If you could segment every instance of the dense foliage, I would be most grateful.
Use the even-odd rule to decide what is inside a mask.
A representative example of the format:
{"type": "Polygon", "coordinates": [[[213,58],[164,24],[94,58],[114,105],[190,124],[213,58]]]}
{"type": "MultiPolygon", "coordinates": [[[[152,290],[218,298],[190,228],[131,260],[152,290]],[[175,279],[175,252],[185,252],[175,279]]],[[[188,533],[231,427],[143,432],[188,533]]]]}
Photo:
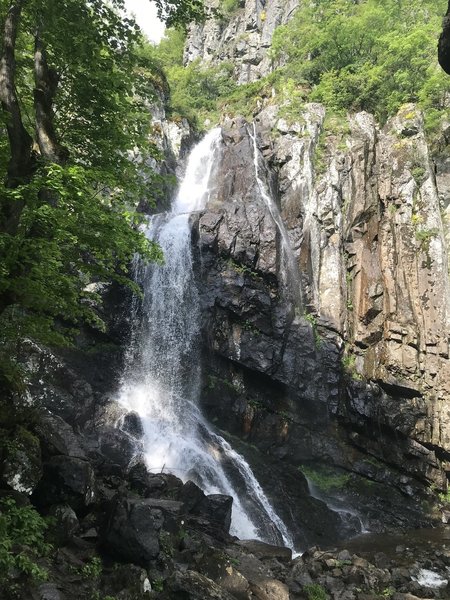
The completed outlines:
{"type": "MultiPolygon", "coordinates": [[[[382,121],[395,113],[403,103],[418,102],[426,112],[427,122],[431,128],[446,114],[450,92],[450,81],[438,66],[436,46],[446,5],[445,0],[413,0],[406,2],[395,0],[364,0],[352,2],[345,0],[309,0],[301,3],[293,18],[275,31],[271,51],[273,71],[269,76],[251,84],[237,86],[230,78],[231,66],[207,67],[193,62],[183,70],[181,66],[182,46],[180,42],[176,45],[178,54],[169,56],[164,41],[157,50],[166,68],[174,99],[173,105],[177,112],[189,116],[195,115],[201,124],[205,118],[215,121],[221,111],[247,114],[253,110],[262,96],[270,97],[273,89],[277,95],[277,102],[288,100],[297,113],[304,101],[321,101],[332,111],[367,110],[374,113],[382,121]],[[186,88],[187,84],[194,92],[189,94],[186,88]]],[[[222,10],[229,6],[235,10],[239,3],[221,3],[222,10]]]]}
{"type": "MultiPolygon", "coordinates": [[[[13,359],[20,339],[29,337],[48,343],[64,343],[83,321],[102,328],[96,307],[99,299],[91,282],[115,280],[133,286],[127,271],[130,260],[137,251],[148,260],[160,260],[160,251],[137,228],[140,218],[135,209],[140,198],[151,199],[158,179],[148,166],[157,153],[152,143],[148,104],[154,93],[156,66],[148,58],[142,36],[134,21],[124,15],[124,0],[0,0],[0,22],[2,45],[0,57],[0,98],[2,105],[0,116],[0,176],[4,183],[0,201],[0,379],[7,387],[18,381],[13,359]]],[[[202,15],[202,0],[157,0],[158,10],[169,22],[182,24],[202,15]]]]}
{"type": "Polygon", "coordinates": [[[219,111],[218,98],[227,97],[237,88],[232,76],[233,68],[232,63],[223,63],[217,67],[205,67],[197,60],[186,66],[183,65],[183,53],[186,36],[184,31],[180,28],[167,29],[166,35],[157,47],[146,47],[148,56],[164,73],[169,83],[170,89],[170,106],[173,116],[187,117],[191,122],[201,127],[205,119],[217,121],[219,117],[219,111]]]}
{"type": "Polygon", "coordinates": [[[310,99],[319,101],[336,110],[369,110],[383,119],[396,112],[402,104],[412,101],[419,101],[427,108],[439,110],[446,106],[450,90],[450,83],[438,66],[436,46],[446,5],[445,0],[411,0],[405,3],[394,0],[366,0],[359,2],[349,2],[345,0],[316,0],[312,2],[304,2],[288,24],[277,29],[273,41],[272,51],[274,59],[284,65],[283,74],[301,84],[306,84],[311,88],[310,99]]]}

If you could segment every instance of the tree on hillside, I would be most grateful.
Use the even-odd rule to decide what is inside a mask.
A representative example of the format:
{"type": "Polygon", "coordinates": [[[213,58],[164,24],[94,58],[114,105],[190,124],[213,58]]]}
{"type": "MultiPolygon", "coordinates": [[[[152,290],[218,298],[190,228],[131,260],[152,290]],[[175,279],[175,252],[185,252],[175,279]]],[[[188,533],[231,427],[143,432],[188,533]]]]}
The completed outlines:
{"type": "MultiPolygon", "coordinates": [[[[155,176],[147,165],[157,152],[150,141],[148,102],[152,95],[152,66],[140,50],[144,42],[134,20],[123,15],[124,0],[0,0],[0,22],[2,42],[0,58],[0,132],[0,176],[4,183],[0,199],[0,375],[8,387],[14,378],[13,341],[26,336],[48,343],[62,342],[81,321],[103,326],[93,306],[99,299],[89,282],[99,280],[115,280],[133,286],[126,270],[136,251],[148,260],[160,258],[160,251],[136,228],[139,218],[134,208],[141,197],[151,198],[155,176]]],[[[201,15],[201,0],[157,0],[159,11],[170,23],[185,23],[201,15]]]]}
{"type": "Polygon", "coordinates": [[[300,84],[310,86],[310,99],[322,102],[334,110],[369,110],[383,120],[395,113],[402,104],[409,102],[424,101],[426,108],[440,110],[443,104],[447,101],[449,86],[442,78],[436,59],[436,42],[445,0],[411,0],[405,3],[394,0],[362,0],[356,3],[345,0],[317,0],[302,3],[291,21],[277,29],[274,36],[272,52],[274,60],[282,63],[285,74],[300,84]]]}

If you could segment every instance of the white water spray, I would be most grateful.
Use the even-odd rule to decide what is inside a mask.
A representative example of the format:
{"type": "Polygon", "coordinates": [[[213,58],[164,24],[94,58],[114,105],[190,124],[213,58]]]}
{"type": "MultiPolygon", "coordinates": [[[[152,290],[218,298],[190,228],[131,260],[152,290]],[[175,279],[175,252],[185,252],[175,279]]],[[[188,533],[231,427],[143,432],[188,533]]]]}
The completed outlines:
{"type": "Polygon", "coordinates": [[[172,472],[183,480],[194,480],[207,494],[220,493],[234,496],[231,532],[242,538],[254,538],[272,543],[293,546],[292,539],[285,525],[275,512],[248,464],[206,421],[197,406],[200,381],[200,364],[198,352],[198,337],[200,329],[199,300],[192,265],[190,214],[205,207],[209,196],[213,169],[220,151],[221,131],[215,128],[191,151],[184,179],[170,213],[153,217],[148,228],[148,236],[158,241],[164,253],[165,263],[138,269],[138,277],[143,286],[144,296],[141,318],[137,309],[132,317],[136,325],[118,400],[125,409],[139,414],[144,428],[144,454],[148,468],[153,472],[172,472]]]}
{"type": "Polygon", "coordinates": [[[290,296],[296,312],[301,312],[302,305],[301,279],[297,261],[293,251],[286,227],[282,219],[280,211],[277,205],[267,189],[259,174],[259,151],[257,143],[256,126],[253,122],[253,134],[248,132],[253,144],[255,176],[262,199],[267,207],[280,235],[282,255],[280,267],[283,283],[290,296]]]}

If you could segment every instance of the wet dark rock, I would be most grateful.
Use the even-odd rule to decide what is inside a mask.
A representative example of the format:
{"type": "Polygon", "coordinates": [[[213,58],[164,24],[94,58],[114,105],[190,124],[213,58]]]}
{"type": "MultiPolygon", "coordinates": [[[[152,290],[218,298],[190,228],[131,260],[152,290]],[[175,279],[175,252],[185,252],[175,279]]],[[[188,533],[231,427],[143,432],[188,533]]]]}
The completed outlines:
{"type": "Polygon", "coordinates": [[[150,561],[158,557],[160,550],[160,533],[163,528],[170,533],[176,533],[180,525],[182,504],[174,501],[155,499],[134,499],[120,496],[112,501],[107,513],[106,519],[100,534],[100,543],[106,552],[122,560],[147,567],[150,561]]]}
{"type": "Polygon", "coordinates": [[[103,414],[99,418],[99,422],[94,425],[90,424],[80,437],[83,448],[90,462],[95,465],[95,469],[103,473],[114,474],[120,477],[124,480],[129,466],[135,458],[140,449],[139,442],[128,434],[107,421],[113,421],[109,416],[105,417],[103,414]]]}
{"type": "Polygon", "coordinates": [[[237,542],[237,545],[243,548],[248,552],[261,559],[270,559],[274,558],[284,562],[290,562],[292,559],[292,552],[290,549],[283,546],[276,546],[255,540],[244,540],[237,542]]]}
{"type": "Polygon", "coordinates": [[[98,440],[99,444],[98,449],[99,454],[109,462],[118,465],[125,470],[136,453],[136,441],[128,434],[115,427],[106,425],[97,429],[94,435],[98,440]]]}
{"type": "Polygon", "coordinates": [[[85,510],[94,503],[96,495],[95,488],[95,478],[93,469],[90,463],[79,458],[63,456],[54,456],[44,464],[43,476],[33,495],[33,501],[39,507],[45,509],[55,504],[66,503],[77,512],[85,510]]]}
{"type": "Polygon", "coordinates": [[[49,516],[53,517],[50,534],[55,543],[59,545],[64,545],[79,531],[80,525],[75,511],[67,504],[58,504],[51,507],[49,511],[49,516]]]}
{"type": "Polygon", "coordinates": [[[145,504],[145,500],[132,502],[125,500],[116,500],[108,515],[105,530],[101,532],[100,542],[103,544],[105,551],[120,559],[144,566],[148,566],[149,561],[156,559],[160,551],[159,540],[159,535],[164,519],[161,511],[145,504]]]}
{"type": "Polygon", "coordinates": [[[52,583],[45,583],[40,585],[37,591],[38,595],[37,596],[37,600],[64,600],[65,596],[61,592],[57,585],[52,583]]]}
{"type": "Polygon", "coordinates": [[[190,513],[194,513],[197,508],[206,496],[202,490],[192,481],[187,481],[183,486],[180,492],[179,500],[183,502],[185,512],[190,513]]]}
{"type": "Polygon", "coordinates": [[[200,501],[194,512],[201,516],[220,529],[228,533],[231,523],[231,518],[233,499],[231,496],[220,494],[214,494],[207,496],[200,501]]]}
{"type": "Polygon", "coordinates": [[[125,432],[138,439],[142,438],[144,434],[142,423],[140,418],[138,414],[134,412],[131,412],[124,415],[122,422],[121,427],[125,432]]]}
{"type": "Polygon", "coordinates": [[[57,455],[64,455],[82,459],[86,459],[86,454],[80,443],[80,438],[75,433],[72,427],[60,417],[50,413],[46,413],[42,415],[36,428],[36,433],[40,440],[44,455],[46,457],[57,455]]]}
{"type": "Polygon", "coordinates": [[[143,497],[159,497],[163,496],[170,497],[174,499],[179,499],[180,491],[183,486],[181,480],[171,474],[165,473],[156,474],[149,472],[145,464],[141,462],[134,464],[129,470],[127,477],[129,483],[130,489],[136,492],[143,497]]]}
{"type": "Polygon", "coordinates": [[[438,56],[439,62],[441,66],[446,73],[450,75],[450,3],[448,9],[443,22],[443,29],[440,36],[439,40],[438,49],[438,56]]]}
{"type": "Polygon", "coordinates": [[[38,438],[24,428],[20,427],[15,432],[14,436],[9,442],[9,446],[6,446],[6,454],[2,466],[2,478],[8,486],[17,491],[29,495],[35,490],[42,476],[42,471],[41,450],[38,438]]]}

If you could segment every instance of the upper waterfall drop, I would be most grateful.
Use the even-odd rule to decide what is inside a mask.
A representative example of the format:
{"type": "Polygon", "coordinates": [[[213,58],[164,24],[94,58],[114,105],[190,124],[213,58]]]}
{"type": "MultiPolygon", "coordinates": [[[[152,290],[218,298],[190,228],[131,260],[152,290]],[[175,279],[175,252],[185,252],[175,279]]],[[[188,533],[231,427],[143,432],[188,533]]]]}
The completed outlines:
{"type": "Polygon", "coordinates": [[[217,150],[221,140],[222,134],[221,128],[217,127],[208,132],[205,136],[192,150],[189,156],[185,174],[172,207],[171,213],[176,215],[195,212],[204,208],[208,199],[208,187],[211,177],[217,150]]]}
{"type": "Polygon", "coordinates": [[[184,178],[169,213],[156,215],[150,218],[147,235],[159,242],[164,254],[164,265],[137,266],[136,276],[143,289],[144,298],[141,306],[136,306],[133,315],[134,329],[118,400],[127,411],[139,413],[144,431],[143,452],[148,469],[154,472],[167,471],[172,472],[183,480],[193,480],[208,494],[221,493],[234,497],[231,532],[241,538],[254,538],[273,543],[294,546],[286,526],[275,512],[248,464],[206,421],[197,405],[200,386],[200,355],[199,351],[200,307],[192,260],[190,214],[205,207],[214,182],[213,172],[218,157],[222,137],[220,129],[214,129],[193,149],[189,157],[184,178]]]}

